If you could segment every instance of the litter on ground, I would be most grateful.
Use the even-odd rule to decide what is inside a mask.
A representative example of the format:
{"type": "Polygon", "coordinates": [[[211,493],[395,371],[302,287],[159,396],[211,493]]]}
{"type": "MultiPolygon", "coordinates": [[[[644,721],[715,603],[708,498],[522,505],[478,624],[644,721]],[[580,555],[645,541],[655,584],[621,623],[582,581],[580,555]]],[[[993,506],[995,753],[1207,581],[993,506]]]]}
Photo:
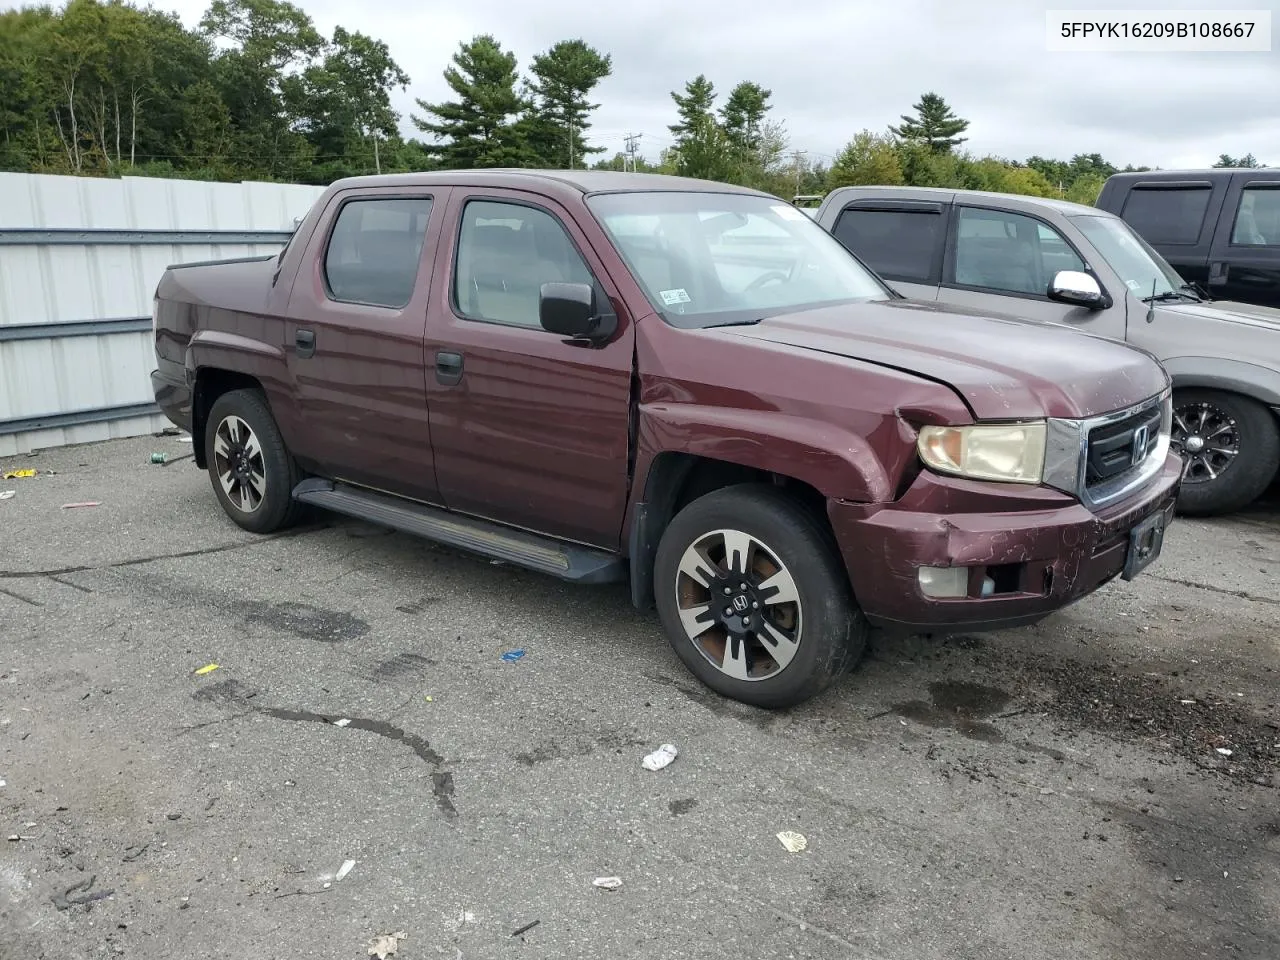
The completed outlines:
{"type": "Polygon", "coordinates": [[[384,960],[388,957],[397,953],[400,941],[407,938],[403,931],[390,934],[382,934],[373,938],[368,948],[368,954],[376,957],[380,960],[384,960]]]}
{"type": "Polygon", "coordinates": [[[10,471],[3,473],[3,479],[7,480],[12,479],[20,479],[34,477],[38,472],[34,469],[23,469],[10,471]]]}
{"type": "Polygon", "coordinates": [[[195,675],[198,676],[206,675],[220,668],[220,665],[216,663],[210,663],[194,671],[195,675]]]}
{"type": "Polygon", "coordinates": [[[526,651],[521,649],[507,651],[501,655],[501,660],[508,662],[514,662],[519,660],[525,656],[526,651]]]}
{"type": "Polygon", "coordinates": [[[807,840],[805,836],[793,831],[784,831],[777,834],[777,837],[787,851],[792,853],[796,853],[807,849],[807,840]]]}
{"type": "Polygon", "coordinates": [[[342,718],[334,721],[334,725],[341,727],[345,727],[349,725],[351,721],[349,718],[342,718]]]}
{"type": "Polygon", "coordinates": [[[335,877],[335,881],[341,881],[349,874],[356,864],[355,860],[345,860],[335,877]]]}
{"type": "Polygon", "coordinates": [[[63,504],[61,509],[67,509],[87,507],[95,507],[100,505],[101,501],[86,501],[82,502],[63,504]]]}
{"type": "Polygon", "coordinates": [[[644,768],[651,771],[657,771],[669,765],[678,755],[677,748],[672,744],[662,744],[656,751],[645,756],[642,761],[644,768]]]}
{"type": "Polygon", "coordinates": [[[618,877],[598,877],[593,881],[593,885],[599,888],[610,891],[619,889],[622,885],[623,881],[618,877]]]}
{"type": "Polygon", "coordinates": [[[5,491],[0,491],[0,501],[7,500],[13,498],[16,494],[16,490],[7,490],[5,491]]]}

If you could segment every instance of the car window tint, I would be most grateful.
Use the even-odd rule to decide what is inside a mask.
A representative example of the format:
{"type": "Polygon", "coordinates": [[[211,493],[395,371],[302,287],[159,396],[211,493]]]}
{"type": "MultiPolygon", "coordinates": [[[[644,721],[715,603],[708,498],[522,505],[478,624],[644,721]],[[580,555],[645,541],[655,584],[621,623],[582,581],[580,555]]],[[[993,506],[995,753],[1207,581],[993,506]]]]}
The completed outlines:
{"type": "Polygon", "coordinates": [[[943,218],[938,212],[877,210],[850,208],[841,213],[833,231],[834,236],[865,263],[882,276],[891,280],[926,281],[930,278],[936,253],[942,237],[943,218]]]}
{"type": "Polygon", "coordinates": [[[1159,189],[1145,188],[1131,190],[1120,215],[1151,244],[1194,244],[1198,240],[1211,194],[1210,187],[1191,189],[1159,189]]]}
{"type": "Polygon", "coordinates": [[[1242,192],[1232,233],[1231,243],[1238,245],[1269,246],[1280,246],[1280,187],[1246,187],[1242,192]]]}
{"type": "Polygon", "coordinates": [[[424,238],[432,207],[431,197],[350,200],[342,206],[330,237],[324,260],[324,273],[330,297],[335,300],[397,308],[405,306],[412,295],[420,263],[424,238]]]}
{"type": "Polygon", "coordinates": [[[593,283],[593,276],[561,224],[547,212],[533,207],[489,201],[471,201],[464,207],[455,268],[454,290],[458,309],[467,318],[540,328],[539,305],[542,284],[549,282],[593,283]]]}
{"type": "Polygon", "coordinates": [[[963,207],[959,210],[954,262],[950,279],[958,285],[982,288],[1001,292],[1045,295],[1053,275],[1062,270],[1084,270],[1084,263],[1058,231],[1031,217],[1011,212],[963,207]]]}

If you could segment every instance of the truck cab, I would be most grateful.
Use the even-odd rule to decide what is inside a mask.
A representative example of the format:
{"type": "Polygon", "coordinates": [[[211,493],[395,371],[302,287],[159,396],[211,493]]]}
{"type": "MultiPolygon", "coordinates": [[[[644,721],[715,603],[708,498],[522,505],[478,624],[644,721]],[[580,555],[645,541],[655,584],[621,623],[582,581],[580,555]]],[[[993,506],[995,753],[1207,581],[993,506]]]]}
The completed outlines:
{"type": "Polygon", "coordinates": [[[1219,168],[1187,171],[1153,171],[1115,174],[1106,181],[1095,206],[1121,217],[1172,265],[1179,275],[1218,299],[1280,309],[1280,170],[1219,168]]]}

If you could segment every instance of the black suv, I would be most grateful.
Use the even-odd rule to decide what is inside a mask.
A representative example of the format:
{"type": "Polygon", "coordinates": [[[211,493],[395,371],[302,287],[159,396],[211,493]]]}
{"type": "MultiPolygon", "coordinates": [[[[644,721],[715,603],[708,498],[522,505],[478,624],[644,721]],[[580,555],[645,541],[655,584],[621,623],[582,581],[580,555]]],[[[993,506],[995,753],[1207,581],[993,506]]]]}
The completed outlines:
{"type": "Polygon", "coordinates": [[[1106,181],[1095,206],[1120,216],[1167,260],[1184,279],[1200,285],[1212,298],[1280,308],[1280,169],[1212,169],[1185,171],[1154,171],[1115,174],[1106,181]]]}

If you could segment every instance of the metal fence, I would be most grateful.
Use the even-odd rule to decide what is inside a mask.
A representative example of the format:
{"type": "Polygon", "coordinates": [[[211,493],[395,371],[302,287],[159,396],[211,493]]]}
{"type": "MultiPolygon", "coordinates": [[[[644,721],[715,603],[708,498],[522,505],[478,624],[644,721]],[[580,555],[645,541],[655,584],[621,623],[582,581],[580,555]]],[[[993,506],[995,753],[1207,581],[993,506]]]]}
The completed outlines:
{"type": "Polygon", "coordinates": [[[148,374],[155,366],[150,317],[155,286],[168,263],[275,253],[324,188],[315,186],[245,182],[233,184],[134,177],[115,179],[0,173],[0,456],[65,445],[148,433],[168,424],[154,406],[148,374]]]}

